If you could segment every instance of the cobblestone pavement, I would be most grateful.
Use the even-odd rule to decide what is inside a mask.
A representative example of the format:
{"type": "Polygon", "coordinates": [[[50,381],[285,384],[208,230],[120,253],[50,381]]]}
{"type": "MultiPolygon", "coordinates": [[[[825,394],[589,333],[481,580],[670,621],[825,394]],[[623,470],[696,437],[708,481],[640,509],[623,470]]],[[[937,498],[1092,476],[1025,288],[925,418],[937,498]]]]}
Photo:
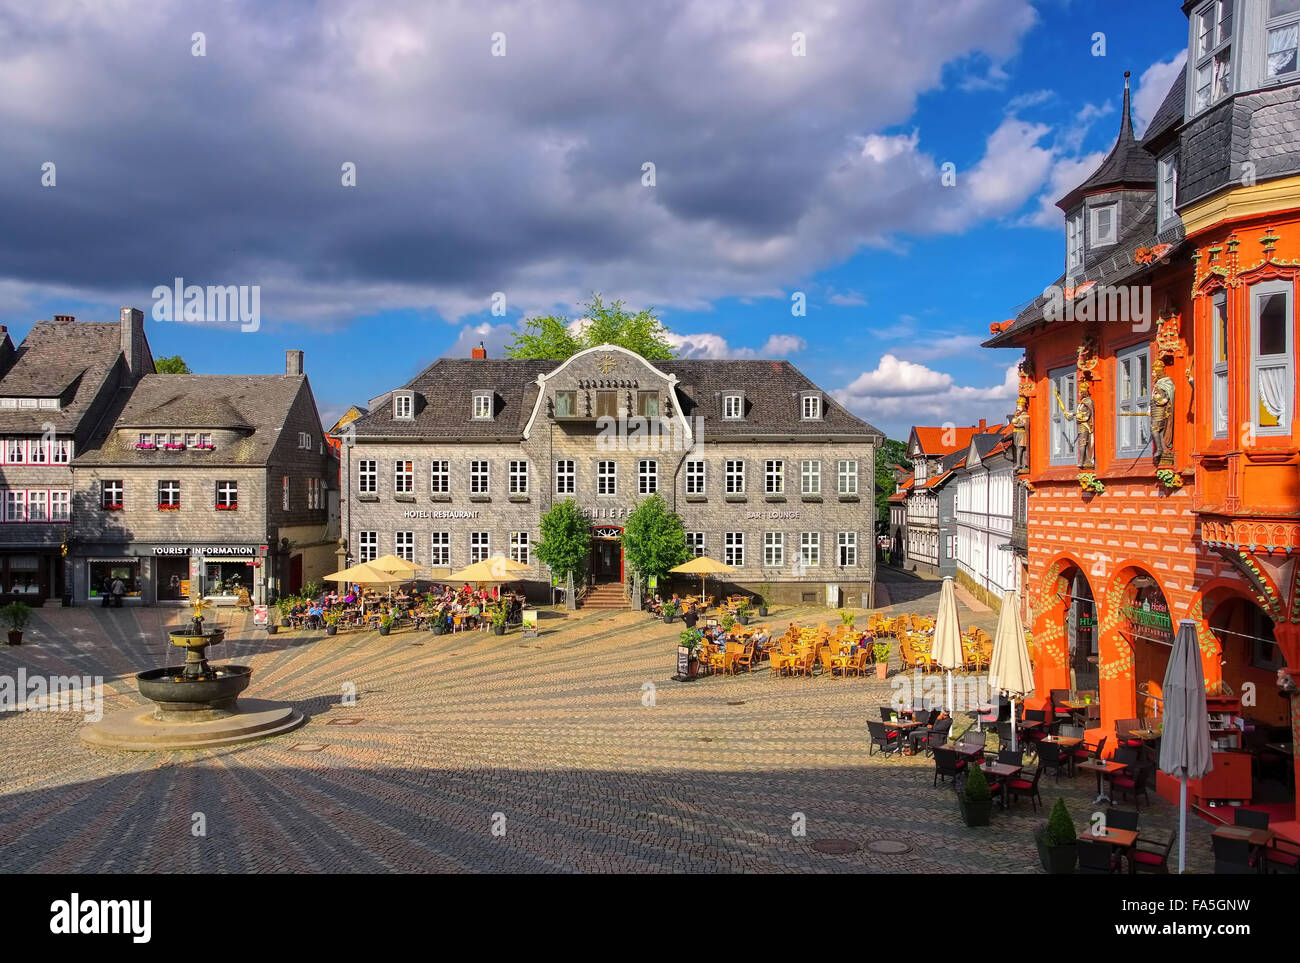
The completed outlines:
{"type": "MultiPolygon", "coordinates": [[[[873,679],[772,679],[764,666],[752,674],[673,684],[676,626],[666,626],[635,613],[544,617],[542,638],[398,631],[390,636],[293,632],[268,636],[238,613],[217,613],[229,635],[214,657],[255,666],[249,696],[292,703],[311,717],[302,729],[274,739],[226,749],[144,754],[88,749],[77,740],[84,717],[65,712],[0,712],[0,867],[9,872],[758,871],[1039,872],[1030,805],[995,813],[991,828],[967,829],[959,818],[952,789],[932,787],[933,765],[927,758],[869,757],[864,723],[888,697],[891,683],[873,679]],[[906,844],[903,854],[874,851],[882,840],[906,844]]],[[[162,630],[182,617],[176,608],[39,608],[22,647],[0,647],[0,674],[104,674],[107,712],[139,703],[131,674],[169,658],[162,630]]],[[[1080,829],[1091,811],[1092,779],[1043,784],[1045,801],[1064,795],[1080,829]]],[[[1168,832],[1174,810],[1155,796],[1142,815],[1144,832],[1168,832]]],[[[768,621],[780,632],[791,617],[808,624],[836,617],[832,611],[780,610],[768,621]]],[[[1194,869],[1209,869],[1208,829],[1198,824],[1189,845],[1194,869]]],[[[917,590],[908,610],[925,611],[938,600],[936,583],[929,594],[917,590]]]]}

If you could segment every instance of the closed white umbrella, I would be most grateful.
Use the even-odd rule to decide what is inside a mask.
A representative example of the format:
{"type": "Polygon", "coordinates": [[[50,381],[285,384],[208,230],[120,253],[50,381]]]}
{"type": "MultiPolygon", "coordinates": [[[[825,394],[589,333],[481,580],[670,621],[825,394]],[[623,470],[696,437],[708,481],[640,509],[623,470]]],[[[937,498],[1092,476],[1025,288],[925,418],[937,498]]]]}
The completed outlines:
{"type": "Polygon", "coordinates": [[[1213,768],[1203,668],[1194,620],[1182,619],[1179,624],[1163,683],[1164,712],[1162,738],[1159,759],[1159,769],[1180,780],[1179,833],[1179,873],[1185,870],[1187,801],[1187,781],[1204,778],[1213,768]]]}
{"type": "Polygon", "coordinates": [[[1004,596],[998,623],[996,628],[990,666],[990,675],[998,690],[1011,700],[1012,734],[1011,750],[1017,749],[1017,731],[1015,705],[1017,700],[1022,700],[1034,694],[1035,688],[1033,673],[1020,612],[1020,598],[1018,592],[1008,591],[1004,596]]]}
{"type": "Polygon", "coordinates": [[[931,650],[931,660],[947,671],[947,707],[950,714],[955,712],[953,704],[953,670],[964,665],[961,643],[961,631],[953,578],[949,576],[943,579],[931,650]]]}

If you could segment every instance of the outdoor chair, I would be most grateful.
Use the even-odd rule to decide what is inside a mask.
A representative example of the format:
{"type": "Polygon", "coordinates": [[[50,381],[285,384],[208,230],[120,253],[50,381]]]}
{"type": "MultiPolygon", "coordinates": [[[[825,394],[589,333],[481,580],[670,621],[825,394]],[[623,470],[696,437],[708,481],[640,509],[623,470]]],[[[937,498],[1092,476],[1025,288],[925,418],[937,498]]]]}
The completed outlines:
{"type": "Polygon", "coordinates": [[[848,671],[856,675],[861,676],[867,674],[869,651],[868,646],[861,646],[848,666],[848,671]]]}
{"type": "Polygon", "coordinates": [[[933,784],[936,788],[941,777],[945,779],[952,777],[955,786],[957,776],[965,770],[967,765],[964,760],[959,759],[955,751],[940,746],[933,749],[933,755],[935,766],[933,784]]]}
{"type": "Polygon", "coordinates": [[[1268,829],[1270,818],[1268,813],[1248,809],[1241,807],[1236,807],[1234,811],[1234,825],[1243,826],[1254,829],[1268,829]]]}
{"type": "Polygon", "coordinates": [[[869,756],[874,755],[877,750],[886,755],[901,753],[901,742],[897,731],[886,728],[883,722],[873,721],[868,721],[867,726],[870,738],[869,751],[869,756]]]}
{"type": "Polygon", "coordinates": [[[1040,769],[1045,767],[1054,771],[1056,781],[1059,782],[1063,769],[1069,775],[1073,775],[1073,769],[1069,755],[1063,751],[1059,743],[1041,742],[1037,746],[1037,753],[1038,765],[1040,769]]]}
{"type": "Polygon", "coordinates": [[[891,706],[880,706],[879,709],[881,720],[883,722],[888,722],[892,720],[893,714],[895,714],[897,710],[891,706]]]}
{"type": "Polygon", "coordinates": [[[1018,767],[1022,767],[1024,763],[1024,753],[1022,749],[1013,750],[1006,748],[998,751],[997,761],[1002,764],[1018,767]]]}
{"type": "Polygon", "coordinates": [[[1286,838],[1275,836],[1270,845],[1264,850],[1265,862],[1266,872],[1295,874],[1300,873],[1300,845],[1286,838]]]}
{"type": "Polygon", "coordinates": [[[1135,807],[1140,810],[1139,797],[1146,800],[1149,806],[1150,801],[1147,787],[1152,769],[1148,766],[1140,766],[1128,771],[1122,771],[1115,775],[1111,780],[1113,788],[1120,791],[1125,800],[1132,794],[1135,807]]]}
{"type": "Polygon", "coordinates": [[[1118,744],[1127,748],[1140,749],[1144,745],[1143,740],[1131,735],[1132,730],[1139,728],[1140,724],[1137,718],[1116,720],[1115,728],[1118,744]]]}
{"type": "Polygon", "coordinates": [[[1066,689],[1052,689],[1050,692],[1050,699],[1054,715],[1068,719],[1072,711],[1061,704],[1069,700],[1070,694],[1070,690],[1066,689]]]}
{"type": "Polygon", "coordinates": [[[1215,861],[1215,874],[1248,874],[1260,872],[1261,867],[1259,857],[1247,840],[1215,836],[1211,837],[1215,861]]]}
{"type": "Polygon", "coordinates": [[[1000,722],[996,724],[995,730],[998,737],[1000,749],[1009,749],[1012,744],[1012,723],[1008,722],[1000,722]]]}
{"type": "Polygon", "coordinates": [[[1112,874],[1118,872],[1120,868],[1120,859],[1111,843],[1098,841],[1082,841],[1077,845],[1078,859],[1078,871],[1082,874],[1112,874]]]}
{"type": "Polygon", "coordinates": [[[1113,828],[1137,832],[1139,828],[1139,812],[1115,808],[1110,808],[1106,814],[1107,825],[1113,828]]]}
{"type": "Polygon", "coordinates": [[[1030,798],[1035,812],[1038,804],[1042,801],[1039,791],[1039,781],[1042,774],[1041,766],[1036,768],[1030,773],[1022,772],[1019,776],[1010,780],[1007,784],[1007,788],[1018,804],[1021,796],[1030,798]]]}
{"type": "Polygon", "coordinates": [[[916,730],[909,737],[914,750],[918,752],[924,749],[932,752],[935,748],[944,746],[953,722],[950,717],[937,721],[923,729],[916,730]]]}
{"type": "Polygon", "coordinates": [[[1130,851],[1129,857],[1131,870],[1135,872],[1143,872],[1168,874],[1168,860],[1175,838],[1173,833],[1168,833],[1163,843],[1155,844],[1140,839],[1130,851]]]}
{"type": "Polygon", "coordinates": [[[742,651],[735,656],[734,663],[734,667],[738,671],[739,667],[743,666],[747,672],[752,672],[754,656],[754,643],[751,641],[742,646],[742,651]]]}

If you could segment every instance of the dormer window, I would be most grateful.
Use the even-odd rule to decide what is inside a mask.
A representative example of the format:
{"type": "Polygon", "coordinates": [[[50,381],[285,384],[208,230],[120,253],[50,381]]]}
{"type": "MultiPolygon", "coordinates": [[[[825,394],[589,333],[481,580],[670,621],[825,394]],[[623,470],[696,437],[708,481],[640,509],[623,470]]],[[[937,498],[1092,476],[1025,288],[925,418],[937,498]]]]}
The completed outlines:
{"type": "Polygon", "coordinates": [[[554,413],[556,418],[568,418],[573,417],[577,414],[576,391],[570,390],[557,390],[554,395],[554,413]]]}
{"type": "Polygon", "coordinates": [[[1093,207],[1090,212],[1091,218],[1089,234],[1091,249],[1115,244],[1117,240],[1117,222],[1118,204],[1112,203],[1093,207]]]}
{"type": "Polygon", "coordinates": [[[1081,268],[1083,263],[1083,213],[1081,211],[1066,219],[1067,237],[1067,270],[1072,271],[1081,268]]]}
{"type": "Polygon", "coordinates": [[[1178,151],[1172,151],[1159,159],[1158,166],[1157,191],[1158,195],[1157,218],[1157,230],[1162,231],[1175,218],[1176,210],[1178,151]]]}
{"type": "Polygon", "coordinates": [[[802,398],[802,420],[820,420],[822,411],[822,397],[818,394],[805,394],[802,398]]]}
{"type": "Polygon", "coordinates": [[[1195,53],[1194,94],[1194,111],[1203,110],[1231,92],[1231,46],[1234,0],[1213,0],[1196,11],[1192,21],[1194,33],[1193,49],[1195,53]]]}
{"type": "Polygon", "coordinates": [[[474,393],[473,402],[473,418],[477,420],[490,420],[493,416],[493,406],[492,402],[493,396],[491,392],[483,391],[474,393]]]}
{"type": "Polygon", "coordinates": [[[399,392],[394,395],[394,418],[398,420],[412,420],[414,415],[414,397],[412,392],[399,392]]]}
{"type": "Polygon", "coordinates": [[[733,420],[738,420],[743,419],[744,411],[744,398],[743,394],[735,393],[724,394],[723,401],[723,415],[724,419],[733,420]]]}
{"type": "Polygon", "coordinates": [[[1269,17],[1267,25],[1266,72],[1267,79],[1277,80],[1300,71],[1300,0],[1269,0],[1269,17]]]}

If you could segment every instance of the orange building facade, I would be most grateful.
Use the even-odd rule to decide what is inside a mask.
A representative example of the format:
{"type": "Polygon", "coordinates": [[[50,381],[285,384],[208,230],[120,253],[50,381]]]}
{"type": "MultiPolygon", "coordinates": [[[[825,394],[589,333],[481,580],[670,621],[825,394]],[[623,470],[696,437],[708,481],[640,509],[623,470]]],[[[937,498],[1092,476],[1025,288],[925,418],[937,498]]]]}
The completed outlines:
{"type": "MultiPolygon", "coordinates": [[[[1300,700],[1292,697],[1300,667],[1300,422],[1296,422],[1297,302],[1300,297],[1300,155],[1281,149],[1269,172],[1237,177],[1276,123],[1300,119],[1296,82],[1249,90],[1244,72],[1217,102],[1204,103],[1197,76],[1197,20],[1194,8],[1188,73],[1177,81],[1140,142],[1132,133],[1126,84],[1121,136],[1099,171],[1060,202],[1067,224],[1067,272],[1016,318],[996,325],[986,346],[1024,348],[1016,428],[1029,456],[1020,480],[1028,493],[1028,600],[1037,691],[1096,689],[1100,708],[1093,735],[1114,734],[1116,721],[1161,715],[1160,687],[1179,620],[1196,621],[1208,694],[1244,723],[1227,741],[1216,741],[1216,772],[1192,792],[1202,803],[1251,799],[1251,759],[1231,746],[1294,757],[1300,731],[1300,700]]],[[[1238,47],[1249,57],[1249,36],[1238,47]]]]}

